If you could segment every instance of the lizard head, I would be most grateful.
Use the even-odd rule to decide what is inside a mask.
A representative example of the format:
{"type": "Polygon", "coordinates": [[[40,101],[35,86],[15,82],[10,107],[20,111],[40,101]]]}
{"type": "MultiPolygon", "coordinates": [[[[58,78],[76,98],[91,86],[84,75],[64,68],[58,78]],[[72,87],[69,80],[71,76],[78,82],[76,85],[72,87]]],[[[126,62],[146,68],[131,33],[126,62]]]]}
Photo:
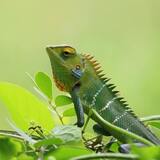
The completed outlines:
{"type": "Polygon", "coordinates": [[[73,47],[66,45],[62,45],[60,46],[48,46],[46,49],[47,53],[48,53],[51,64],[53,75],[56,85],[61,91],[65,91],[70,92],[73,86],[77,85],[81,77],[83,73],[84,67],[84,59],[82,55],[77,53],[77,52],[73,47]]]}

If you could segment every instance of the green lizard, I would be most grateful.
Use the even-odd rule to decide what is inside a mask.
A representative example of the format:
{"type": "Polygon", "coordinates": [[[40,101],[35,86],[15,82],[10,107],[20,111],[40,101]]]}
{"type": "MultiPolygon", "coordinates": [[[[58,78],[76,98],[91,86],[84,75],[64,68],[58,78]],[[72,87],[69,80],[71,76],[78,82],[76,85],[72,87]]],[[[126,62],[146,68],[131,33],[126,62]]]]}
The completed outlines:
{"type": "Polygon", "coordinates": [[[134,139],[133,137],[129,135],[132,140],[138,139],[141,137],[147,141],[145,144],[152,144],[159,145],[160,141],[138,118],[128,106],[123,98],[119,97],[118,92],[114,90],[115,86],[112,84],[108,83],[109,79],[104,77],[105,76],[101,72],[99,63],[90,55],[78,54],[76,50],[72,47],[67,45],[61,45],[59,46],[50,46],[46,48],[48,54],[50,59],[53,75],[56,85],[60,90],[70,93],[73,101],[77,117],[77,125],[81,128],[84,124],[84,113],[89,114],[91,108],[92,112],[91,117],[97,123],[94,127],[95,130],[104,132],[109,134],[116,138],[121,142],[126,143],[130,140],[127,136],[125,130],[134,135],[134,139]],[[136,135],[139,137],[137,139],[136,135]]]}

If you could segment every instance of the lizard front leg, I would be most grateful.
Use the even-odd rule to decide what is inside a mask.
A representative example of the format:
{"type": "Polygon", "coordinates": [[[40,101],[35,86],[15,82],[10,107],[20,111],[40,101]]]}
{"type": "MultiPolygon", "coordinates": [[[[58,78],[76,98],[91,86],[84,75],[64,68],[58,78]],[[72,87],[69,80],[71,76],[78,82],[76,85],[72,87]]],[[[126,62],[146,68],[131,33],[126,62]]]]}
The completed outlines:
{"type": "Polygon", "coordinates": [[[78,92],[79,88],[80,87],[75,85],[72,89],[72,91],[70,93],[71,96],[74,104],[76,114],[77,118],[77,123],[76,123],[78,127],[82,127],[84,124],[84,113],[82,104],[77,92],[78,92]]]}

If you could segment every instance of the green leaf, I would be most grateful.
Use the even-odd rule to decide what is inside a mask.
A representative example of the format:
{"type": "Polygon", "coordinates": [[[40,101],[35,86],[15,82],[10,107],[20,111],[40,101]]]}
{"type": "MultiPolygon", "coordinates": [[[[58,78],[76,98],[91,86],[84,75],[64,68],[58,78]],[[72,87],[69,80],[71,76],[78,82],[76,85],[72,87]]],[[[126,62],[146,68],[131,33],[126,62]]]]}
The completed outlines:
{"type": "Polygon", "coordinates": [[[43,128],[50,130],[53,128],[53,122],[52,115],[48,108],[49,107],[45,105],[39,100],[31,93],[25,89],[21,87],[14,84],[9,83],[5,82],[0,82],[0,101],[2,102],[9,112],[13,121],[15,122],[18,127],[25,131],[27,131],[29,127],[29,125],[31,121],[34,122],[39,125],[43,128]]]}
{"type": "Polygon", "coordinates": [[[64,95],[60,95],[56,97],[55,102],[55,103],[57,107],[71,104],[72,103],[72,99],[69,97],[64,95]]]}
{"type": "Polygon", "coordinates": [[[87,148],[82,148],[75,146],[65,146],[67,145],[63,146],[60,147],[56,150],[49,153],[45,156],[45,160],[48,160],[48,156],[49,157],[53,155],[57,160],[68,160],[76,156],[84,155],[92,153],[92,152],[86,149],[87,148]]]}
{"type": "Polygon", "coordinates": [[[18,153],[19,152],[21,152],[22,148],[21,144],[18,142],[12,140],[8,138],[0,138],[0,159],[3,160],[7,160],[11,159],[11,158],[16,156],[18,153]]]}
{"type": "Polygon", "coordinates": [[[63,112],[63,117],[68,117],[75,116],[76,112],[75,114],[75,109],[74,108],[70,108],[68,109],[63,112]]]}
{"type": "Polygon", "coordinates": [[[119,146],[119,144],[115,142],[110,146],[109,150],[113,152],[118,152],[119,146]]]}
{"type": "Polygon", "coordinates": [[[156,128],[160,129],[160,122],[148,122],[148,124],[156,128]]]}
{"type": "Polygon", "coordinates": [[[46,156],[45,160],[56,160],[57,159],[53,156],[46,156]],[[46,158],[47,158],[48,159],[46,159],[46,158]]]}
{"type": "Polygon", "coordinates": [[[151,147],[143,147],[141,148],[134,146],[132,148],[132,153],[137,154],[140,158],[140,160],[159,160],[160,158],[160,147],[155,146],[151,147]]]}
{"type": "Polygon", "coordinates": [[[76,126],[72,125],[66,125],[64,126],[59,126],[54,128],[53,131],[53,136],[57,137],[61,139],[65,142],[71,142],[75,141],[76,142],[81,140],[81,129],[76,126]]]}
{"type": "Polygon", "coordinates": [[[32,156],[32,157],[28,155],[23,153],[24,154],[20,154],[18,157],[17,156],[15,160],[35,160],[35,158],[38,159],[35,157],[32,156]]]}
{"type": "Polygon", "coordinates": [[[46,74],[42,72],[37,72],[39,73],[36,73],[35,77],[35,81],[39,89],[51,100],[52,98],[52,82],[49,76],[46,74]]]}
{"type": "Polygon", "coordinates": [[[55,144],[56,145],[61,145],[63,142],[64,141],[59,138],[53,137],[52,138],[41,140],[34,144],[35,147],[38,148],[42,146],[46,146],[55,144]]]}

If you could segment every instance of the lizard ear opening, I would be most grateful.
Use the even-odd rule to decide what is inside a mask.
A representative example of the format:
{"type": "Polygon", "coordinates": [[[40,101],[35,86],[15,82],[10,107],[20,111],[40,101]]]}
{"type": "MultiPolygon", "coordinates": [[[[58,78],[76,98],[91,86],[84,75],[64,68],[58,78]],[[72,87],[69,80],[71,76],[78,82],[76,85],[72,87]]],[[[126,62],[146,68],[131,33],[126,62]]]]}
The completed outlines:
{"type": "Polygon", "coordinates": [[[79,67],[78,69],[76,68],[74,69],[72,69],[72,74],[75,78],[80,79],[82,77],[83,73],[83,71],[81,71],[79,67]]]}

